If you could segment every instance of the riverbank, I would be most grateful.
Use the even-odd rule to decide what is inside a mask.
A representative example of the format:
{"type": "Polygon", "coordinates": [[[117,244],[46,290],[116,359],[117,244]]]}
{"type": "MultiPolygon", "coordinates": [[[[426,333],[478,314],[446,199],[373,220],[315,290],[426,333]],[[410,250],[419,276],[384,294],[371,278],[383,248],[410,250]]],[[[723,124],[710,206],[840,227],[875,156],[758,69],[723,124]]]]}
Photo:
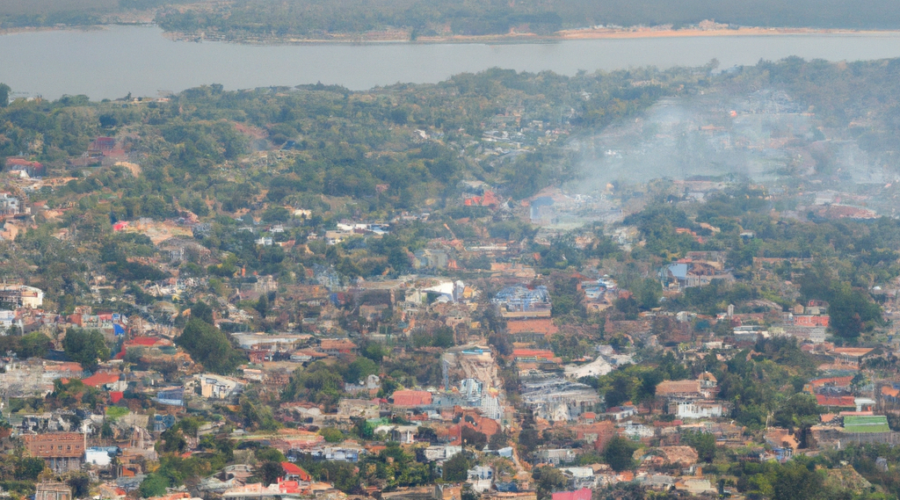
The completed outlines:
{"type": "Polygon", "coordinates": [[[178,41],[215,41],[256,45],[343,44],[371,44],[394,43],[426,44],[507,43],[547,43],[577,40],[710,37],[773,36],[817,36],[828,35],[851,36],[900,36],[900,30],[864,30],[797,28],[766,28],[752,27],[712,29],[687,28],[681,29],[640,27],[636,28],[594,28],[563,30],[551,35],[542,35],[524,32],[513,32],[501,35],[484,35],[472,36],[462,35],[418,36],[414,38],[411,32],[404,30],[392,30],[351,34],[335,34],[317,38],[265,36],[233,36],[216,33],[196,33],[164,32],[167,38],[178,41]]]}

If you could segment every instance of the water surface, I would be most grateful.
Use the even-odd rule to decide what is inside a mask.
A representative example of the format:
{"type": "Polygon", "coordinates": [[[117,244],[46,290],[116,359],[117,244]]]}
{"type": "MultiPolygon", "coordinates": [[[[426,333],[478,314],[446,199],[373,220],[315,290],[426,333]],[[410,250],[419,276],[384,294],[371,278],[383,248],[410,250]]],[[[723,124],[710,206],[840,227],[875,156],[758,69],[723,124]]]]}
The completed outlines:
{"type": "Polygon", "coordinates": [[[548,43],[472,44],[417,44],[399,43],[359,45],[345,44],[255,46],[217,42],[175,42],[163,37],[160,28],[117,26],[95,31],[50,31],[0,36],[0,80],[20,92],[54,99],[64,94],[85,94],[94,99],[117,98],[127,94],[153,96],[163,90],[175,92],[205,84],[219,83],[230,89],[315,83],[338,84],[357,90],[401,82],[434,83],[461,72],[477,72],[494,66],[532,72],[549,70],[570,76],[579,70],[612,70],[651,65],[665,68],[677,65],[700,66],[717,57],[723,67],[754,64],[761,59],[776,60],[793,55],[808,59],[819,58],[837,62],[900,57],[900,34],[805,35],[573,40],[548,43]]]}

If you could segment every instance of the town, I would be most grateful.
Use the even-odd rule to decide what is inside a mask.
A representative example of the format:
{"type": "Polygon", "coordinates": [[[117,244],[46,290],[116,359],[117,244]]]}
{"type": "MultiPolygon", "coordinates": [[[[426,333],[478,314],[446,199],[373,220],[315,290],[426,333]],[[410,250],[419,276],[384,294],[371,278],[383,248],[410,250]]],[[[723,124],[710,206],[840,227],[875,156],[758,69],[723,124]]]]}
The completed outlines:
{"type": "MultiPolygon", "coordinates": [[[[57,102],[17,98],[0,110],[0,219],[0,354],[0,486],[5,497],[44,500],[151,498],[157,500],[203,499],[586,500],[645,498],[889,498],[898,495],[900,427],[897,314],[900,308],[900,225],[893,210],[900,184],[885,166],[894,152],[856,129],[865,126],[888,135],[893,118],[864,110],[856,117],[811,111],[800,90],[758,91],[755,80],[795,72],[791,62],[715,74],[711,68],[564,78],[493,70],[415,89],[403,85],[359,93],[325,85],[229,92],[213,85],[174,95],[96,103],[69,96],[57,102]],[[679,163],[686,154],[703,167],[698,175],[678,176],[679,163]],[[67,120],[66,133],[39,120],[67,120]],[[732,89],[738,77],[750,82],[745,92],[732,89]],[[631,169],[631,180],[607,173],[631,169]]],[[[885,65],[864,69],[882,78],[885,65]]]]}

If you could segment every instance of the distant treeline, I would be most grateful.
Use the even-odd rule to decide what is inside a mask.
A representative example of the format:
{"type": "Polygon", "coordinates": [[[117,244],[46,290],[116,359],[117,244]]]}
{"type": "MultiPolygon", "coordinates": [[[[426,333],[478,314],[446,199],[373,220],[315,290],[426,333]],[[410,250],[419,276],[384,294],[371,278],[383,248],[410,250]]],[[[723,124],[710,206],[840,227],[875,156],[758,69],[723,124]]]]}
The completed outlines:
{"type": "Polygon", "coordinates": [[[23,27],[42,27],[63,24],[70,26],[82,26],[95,25],[102,22],[102,15],[127,10],[143,10],[181,2],[170,0],[0,0],[0,29],[23,27]]]}
{"type": "Polygon", "coordinates": [[[306,36],[327,33],[354,33],[391,28],[411,29],[414,36],[446,34],[473,35],[506,34],[512,29],[522,29],[541,34],[548,34],[566,28],[606,25],[672,25],[679,28],[709,19],[720,23],[745,26],[874,29],[900,29],[900,3],[895,0],[863,0],[855,2],[840,0],[521,0],[514,2],[503,0],[447,0],[439,2],[424,0],[238,0],[222,10],[189,10],[181,13],[173,9],[160,15],[157,21],[167,30],[187,32],[211,29],[230,36],[293,35],[306,36]]]}

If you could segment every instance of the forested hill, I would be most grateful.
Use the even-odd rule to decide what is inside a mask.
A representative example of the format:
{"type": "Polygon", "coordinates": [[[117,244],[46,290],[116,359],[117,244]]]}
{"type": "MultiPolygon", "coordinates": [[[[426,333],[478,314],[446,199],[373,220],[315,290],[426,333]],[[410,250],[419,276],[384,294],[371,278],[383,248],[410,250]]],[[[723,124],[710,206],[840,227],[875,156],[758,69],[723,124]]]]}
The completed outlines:
{"type": "Polygon", "coordinates": [[[868,29],[900,29],[900,3],[892,0],[745,0],[520,0],[513,2],[502,0],[449,0],[438,2],[427,0],[237,0],[230,2],[199,2],[188,0],[4,0],[0,5],[0,29],[28,26],[89,25],[117,21],[116,15],[141,11],[158,14],[156,21],[168,31],[216,33],[230,39],[266,36],[316,37],[325,34],[356,34],[374,30],[396,29],[409,31],[412,36],[457,35],[503,35],[513,30],[548,35],[562,29],[601,25],[648,26],[672,25],[676,28],[694,25],[704,20],[739,26],[868,29]]]}
{"type": "Polygon", "coordinates": [[[900,29],[900,3],[890,0],[862,0],[854,2],[838,0],[640,0],[521,0],[514,2],[503,0],[451,0],[436,2],[429,0],[291,0],[280,2],[268,0],[237,0],[226,7],[163,10],[156,20],[163,28],[174,31],[218,33],[235,39],[244,36],[316,36],[339,33],[359,33],[372,30],[407,29],[415,36],[446,35],[478,35],[507,34],[512,29],[548,35],[561,29],[606,25],[635,26],[673,25],[677,28],[709,20],[740,26],[870,29],[900,29]]]}

